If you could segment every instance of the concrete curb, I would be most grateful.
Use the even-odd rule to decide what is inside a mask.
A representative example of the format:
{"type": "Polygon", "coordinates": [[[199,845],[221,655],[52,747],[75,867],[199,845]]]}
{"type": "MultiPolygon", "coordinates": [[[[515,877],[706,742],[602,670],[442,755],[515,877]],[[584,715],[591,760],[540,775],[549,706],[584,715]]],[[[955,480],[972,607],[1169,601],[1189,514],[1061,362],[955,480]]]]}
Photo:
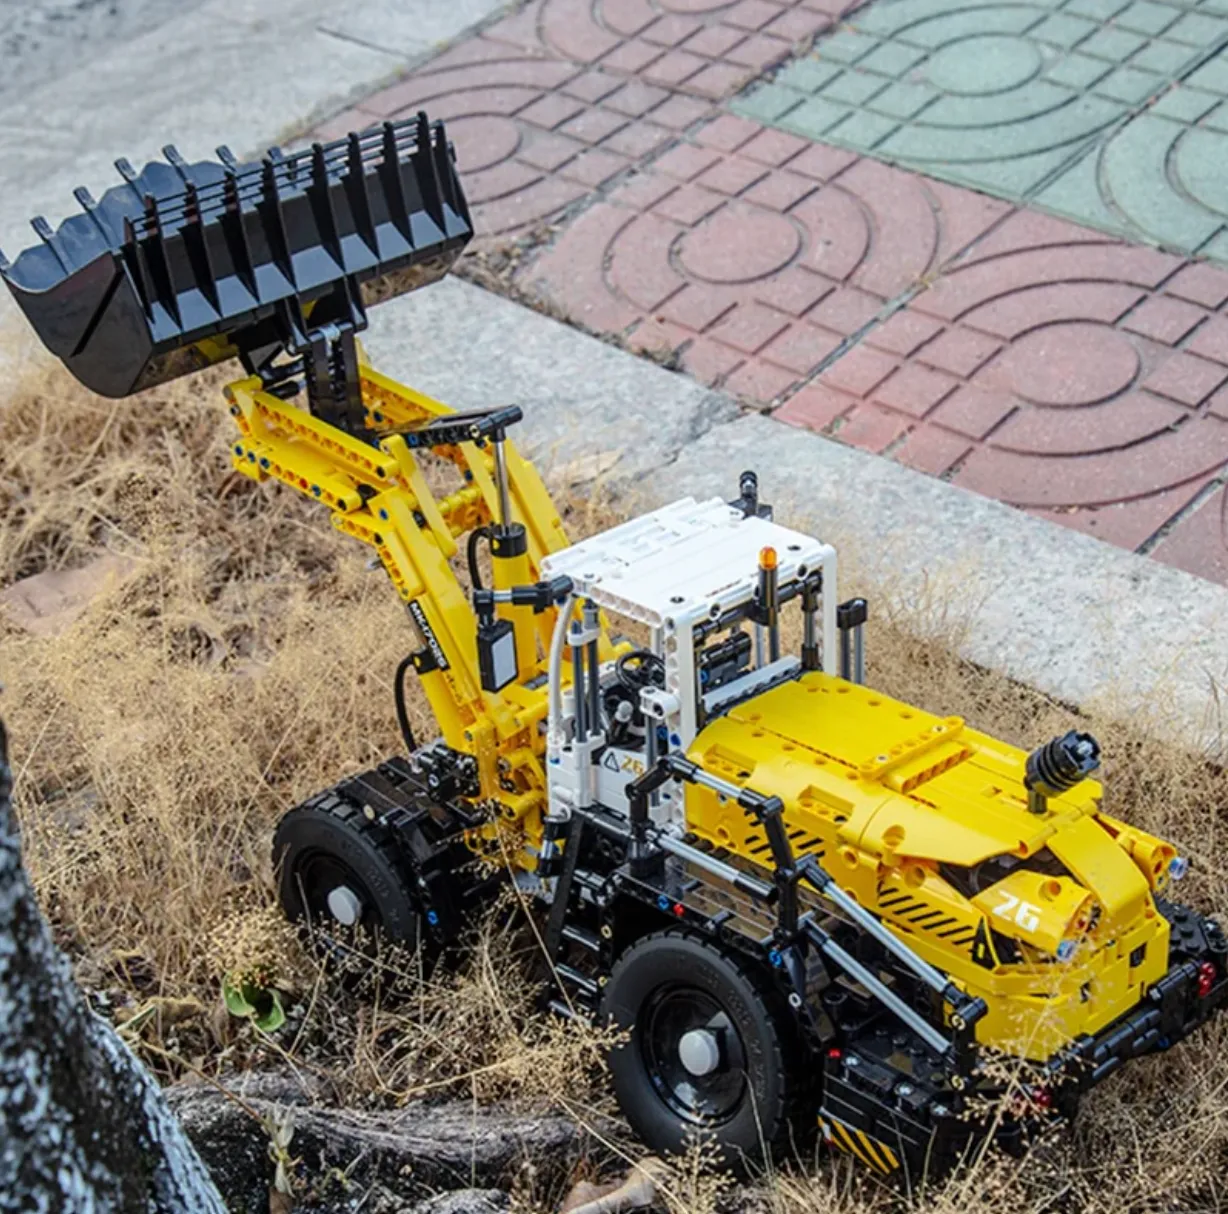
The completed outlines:
{"type": "Polygon", "coordinates": [[[374,361],[385,371],[459,408],[518,402],[526,411],[523,445],[547,465],[556,481],[600,481],[651,506],[687,495],[731,497],[744,466],[759,470],[765,499],[775,503],[783,520],[806,526],[838,545],[850,573],[845,590],[864,589],[903,608],[908,619],[969,659],[1072,703],[1131,717],[1180,744],[1222,751],[1219,690],[1228,687],[1228,590],[866,453],[759,415],[742,415],[730,398],[465,282],[452,279],[376,311],[368,343],[374,361]]]}

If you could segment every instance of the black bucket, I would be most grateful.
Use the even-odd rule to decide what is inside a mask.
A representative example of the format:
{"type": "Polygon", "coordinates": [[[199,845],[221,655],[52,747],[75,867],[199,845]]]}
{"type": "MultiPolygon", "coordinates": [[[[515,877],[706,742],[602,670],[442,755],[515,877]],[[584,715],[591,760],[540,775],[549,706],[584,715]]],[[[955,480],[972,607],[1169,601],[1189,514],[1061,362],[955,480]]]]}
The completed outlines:
{"type": "Polygon", "coordinates": [[[152,162],[138,175],[126,161],[116,162],[124,181],[95,202],[83,188],[75,191],[85,213],[70,217],[54,233],[42,217],[32,223],[42,242],[22,252],[11,264],[0,255],[0,273],[42,341],[86,387],[108,397],[121,397],[236,356],[255,367],[277,351],[305,349],[309,333],[343,322],[354,330],[365,326],[365,307],[434,281],[445,274],[472,236],[471,220],[443,126],[420,115],[287,156],[275,149],[260,163],[240,165],[226,149],[218,149],[219,162],[186,163],[173,147],[165,148],[167,163],[152,162]]]}

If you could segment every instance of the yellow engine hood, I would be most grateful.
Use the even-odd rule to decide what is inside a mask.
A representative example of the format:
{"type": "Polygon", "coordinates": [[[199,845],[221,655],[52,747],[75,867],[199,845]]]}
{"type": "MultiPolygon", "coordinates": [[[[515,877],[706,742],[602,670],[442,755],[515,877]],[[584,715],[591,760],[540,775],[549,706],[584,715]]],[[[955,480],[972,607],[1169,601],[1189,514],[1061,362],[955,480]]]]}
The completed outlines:
{"type": "MultiPolygon", "coordinates": [[[[1088,780],[1049,802],[1046,814],[1031,814],[1023,782],[1026,752],[971,729],[959,717],[942,718],[821,672],[811,672],[737,706],[702,729],[688,754],[711,773],[782,799],[794,852],[814,855],[836,879],[931,962],[992,1001],[983,1039],[1028,1038],[1027,1054],[1041,1057],[1073,1031],[1093,1031],[1132,1004],[1165,966],[1167,928],[1150,895],[1167,879],[1146,866],[1172,848],[1099,815],[1100,784],[1088,780]],[[1003,884],[998,894],[973,898],[960,891],[960,872],[1002,855],[1028,861],[1042,851],[1065,870],[1061,881],[1035,884],[1054,898],[1053,914],[1034,914],[1025,879],[1003,884]],[[1090,921],[1095,924],[1072,962],[1058,964],[1051,954],[1065,925],[1090,921]],[[995,937],[1024,944],[1023,962],[1003,963],[995,937]],[[1115,956],[1126,939],[1134,952],[1145,943],[1146,965],[1115,956]]],[[[700,787],[687,790],[687,828],[714,845],[767,867],[771,860],[763,831],[735,805],[700,787]]]]}

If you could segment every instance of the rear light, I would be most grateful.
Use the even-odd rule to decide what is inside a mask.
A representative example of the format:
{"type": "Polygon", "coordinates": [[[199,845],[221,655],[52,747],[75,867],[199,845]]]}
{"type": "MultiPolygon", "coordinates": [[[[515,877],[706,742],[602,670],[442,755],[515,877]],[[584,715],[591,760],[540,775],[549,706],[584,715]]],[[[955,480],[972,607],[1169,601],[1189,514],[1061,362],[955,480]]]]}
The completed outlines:
{"type": "Polygon", "coordinates": [[[1197,981],[1197,993],[1200,1000],[1208,997],[1214,985],[1216,977],[1216,970],[1213,964],[1209,962],[1204,962],[1199,965],[1197,981]]]}
{"type": "Polygon", "coordinates": [[[1030,1094],[1033,1104],[1037,1107],[1043,1110],[1048,1110],[1052,1108],[1054,1102],[1052,1093],[1048,1088],[1041,1086],[1032,1087],[1030,1094]]]}

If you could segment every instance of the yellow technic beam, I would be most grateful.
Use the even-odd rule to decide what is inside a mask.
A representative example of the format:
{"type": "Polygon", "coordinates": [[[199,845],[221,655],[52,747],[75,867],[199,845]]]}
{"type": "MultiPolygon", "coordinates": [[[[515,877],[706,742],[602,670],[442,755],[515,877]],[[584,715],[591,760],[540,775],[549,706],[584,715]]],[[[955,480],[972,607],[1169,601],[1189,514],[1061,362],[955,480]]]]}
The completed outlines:
{"type": "MultiPolygon", "coordinates": [[[[354,437],[264,390],[258,375],[232,383],[225,395],[241,434],[231,450],[235,468],[255,480],[277,479],[330,508],[336,528],[373,547],[406,605],[421,640],[418,673],[445,742],[455,749],[478,755],[483,797],[545,787],[541,772],[527,769],[525,755],[540,757],[541,743],[536,725],[544,713],[544,691],[513,686],[498,694],[482,691],[477,661],[476,621],[468,595],[450,563],[458,556],[456,536],[496,520],[499,505],[491,450],[471,442],[441,447],[432,452],[459,471],[463,484],[436,498],[425,470],[398,430],[453,410],[376,372],[363,362],[361,384],[367,423],[379,446],[354,437]]],[[[500,573],[535,581],[543,557],[568,543],[560,518],[539,475],[509,442],[505,445],[513,519],[525,526],[528,552],[515,569],[500,573]]],[[[543,651],[556,612],[514,614],[523,683],[540,673],[539,644],[543,651]]]]}

